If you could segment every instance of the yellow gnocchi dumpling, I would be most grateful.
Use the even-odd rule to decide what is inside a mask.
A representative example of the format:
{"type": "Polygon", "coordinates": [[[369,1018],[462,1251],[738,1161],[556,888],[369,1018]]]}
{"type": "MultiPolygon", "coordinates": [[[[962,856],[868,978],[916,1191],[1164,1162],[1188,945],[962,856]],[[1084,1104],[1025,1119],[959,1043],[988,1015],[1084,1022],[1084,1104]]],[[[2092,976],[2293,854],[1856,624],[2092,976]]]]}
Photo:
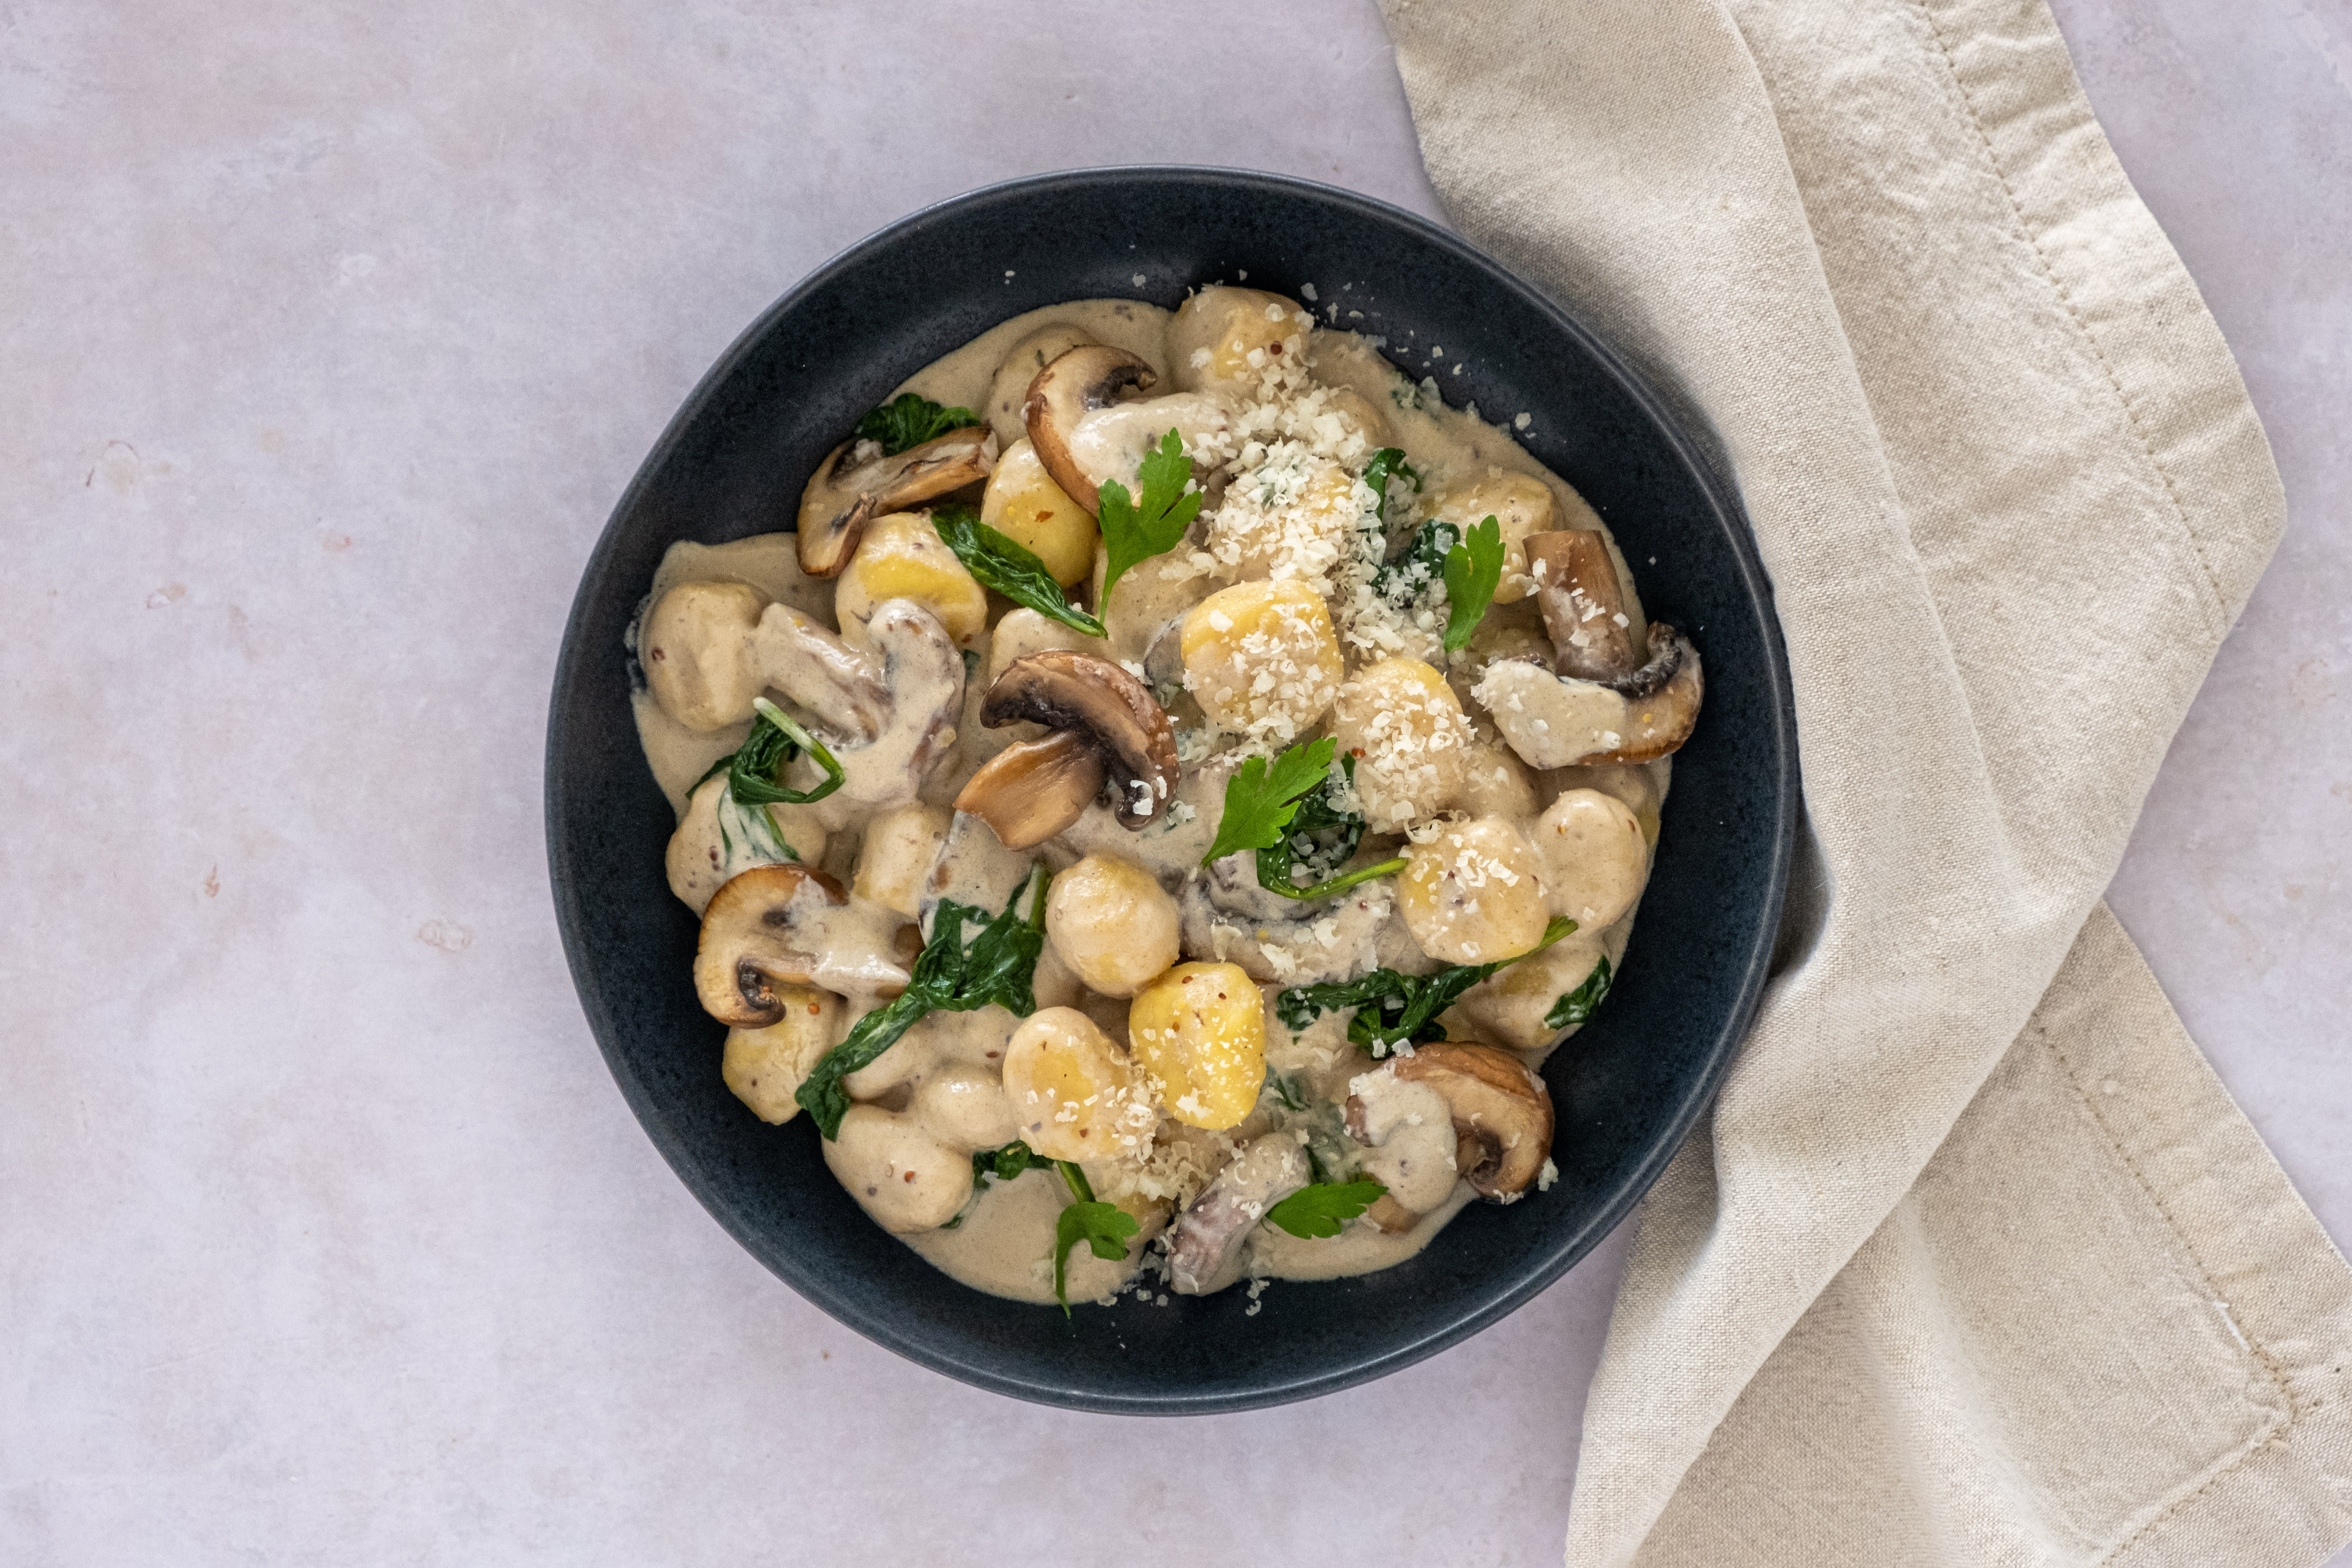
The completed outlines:
{"type": "Polygon", "coordinates": [[[1182,622],[1179,643],[1189,690],[1213,722],[1257,740],[1288,743],[1318,722],[1336,700],[1345,668],[1333,623],[1321,596],[1298,583],[1248,582],[1213,593],[1192,609],[1182,622]]]}
{"type": "Polygon", "coordinates": [[[1003,1090],[1023,1139],[1038,1154],[1055,1160],[1087,1161],[1139,1153],[1148,1149],[1157,1120],[1149,1093],[1128,1059],[1091,1019],[1073,1007],[1043,1008],[1020,1024],[1006,1046],[1003,1068],[1003,1090]]]}
{"type": "Polygon", "coordinates": [[[1129,1010],[1129,1033],[1137,1063],[1157,1082],[1163,1109],[1178,1122],[1213,1131],[1235,1126],[1251,1113],[1265,1078],[1264,1002],[1257,986],[1237,964],[1197,962],[1177,965],[1137,994],[1129,1010]]]}
{"type": "Polygon", "coordinates": [[[1185,391],[1254,384],[1268,373],[1289,364],[1303,364],[1312,320],[1299,304],[1268,291],[1234,287],[1211,287],[1193,294],[1180,307],[1169,325],[1171,368],[1177,385],[1185,391]]]}
{"type": "Polygon", "coordinates": [[[1174,899],[1141,866],[1116,857],[1091,854],[1055,877],[1047,898],[1046,931],[1054,951],[1090,989],[1108,996],[1131,997],[1139,988],[1173,965],[1180,954],[1180,914],[1174,899]]]}
{"type": "Polygon", "coordinates": [[[1391,657],[1363,668],[1339,690],[1332,730],[1341,751],[1357,758],[1353,777],[1370,826],[1375,831],[1395,831],[1429,818],[1454,805],[1464,788],[1472,732],[1458,697],[1441,671],[1421,660],[1391,657]]]}
{"type": "Polygon", "coordinates": [[[851,560],[835,583],[835,616],[843,637],[853,643],[863,643],[867,624],[881,603],[893,598],[911,599],[932,611],[955,642],[968,645],[986,628],[986,593],[941,539],[927,513],[896,513],[870,523],[851,560]]]}
{"type": "Polygon", "coordinates": [[[1069,497],[1051,478],[1027,437],[1013,443],[1000,457],[984,489],[980,521],[1037,555],[1060,585],[1066,589],[1090,574],[1097,536],[1097,520],[1069,497]]]}
{"type": "Polygon", "coordinates": [[[1486,816],[1444,826],[1429,842],[1412,846],[1409,866],[1398,884],[1398,904],[1408,931],[1425,953],[1445,963],[1483,964],[1517,957],[1534,949],[1542,938],[1550,916],[1536,853],[1515,826],[1501,818],[1486,816]]]}
{"type": "Polygon", "coordinates": [[[1552,531],[1566,525],[1556,521],[1553,492],[1541,480],[1526,474],[1497,469],[1468,485],[1448,490],[1435,499],[1435,518],[1465,530],[1490,515],[1496,517],[1505,553],[1500,581],[1492,601],[1496,605],[1512,604],[1527,596],[1534,585],[1529,574],[1524,542],[1529,534],[1552,531]]]}

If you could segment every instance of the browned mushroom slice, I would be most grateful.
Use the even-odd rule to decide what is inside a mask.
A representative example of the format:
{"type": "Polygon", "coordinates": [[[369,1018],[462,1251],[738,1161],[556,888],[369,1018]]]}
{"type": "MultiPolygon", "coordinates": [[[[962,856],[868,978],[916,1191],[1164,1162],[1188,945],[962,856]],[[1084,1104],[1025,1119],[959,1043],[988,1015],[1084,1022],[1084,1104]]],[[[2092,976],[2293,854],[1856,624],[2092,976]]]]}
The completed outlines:
{"type": "Polygon", "coordinates": [[[1076,730],[1063,730],[1041,740],[1013,744],[984,763],[966,783],[954,803],[957,810],[982,818],[1007,849],[1025,849],[1061,831],[1077,819],[1100,793],[1106,775],[1106,756],[1088,733],[1076,730]]]}
{"type": "Polygon", "coordinates": [[[1274,1205],[1311,1181],[1311,1165],[1293,1134],[1267,1133],[1253,1141],[1195,1197],[1177,1222],[1169,1246],[1171,1288],[1179,1294],[1210,1294],[1233,1281],[1246,1237],[1274,1205]]]}
{"type": "Polygon", "coordinates": [[[1537,598],[1555,649],[1555,670],[1562,676],[1611,684],[1634,672],[1637,663],[1618,574],[1604,537],[1596,530],[1569,530],[1529,534],[1525,542],[1529,574],[1537,579],[1537,598]]]}
{"type": "Polygon", "coordinates": [[[853,439],[835,448],[820,465],[804,489],[798,518],[797,558],[803,571],[814,577],[835,577],[845,568],[868,522],[876,517],[908,509],[988,477],[998,451],[994,433],[983,425],[952,431],[893,456],[884,456],[877,443],[853,439]]]}
{"type": "Polygon", "coordinates": [[[1104,753],[1117,816],[1122,826],[1134,832],[1161,817],[1181,774],[1172,728],[1165,712],[1143,683],[1118,664],[1090,654],[1066,649],[1049,649],[1015,660],[992,686],[982,708],[982,722],[992,729],[1020,721],[1037,721],[1057,730],[1084,730],[1104,753]]]}
{"type": "Polygon", "coordinates": [[[781,1021],[787,1003],[780,988],[810,985],[825,961],[821,918],[812,918],[815,909],[846,902],[846,892],[833,876],[796,864],[772,864],[747,870],[726,882],[704,911],[694,978],[700,1003],[714,1018],[736,1027],[764,1027],[781,1021]]]}
{"type": "Polygon", "coordinates": [[[1426,1083],[1437,1089],[1452,1111],[1457,1142],[1455,1169],[1482,1196],[1507,1199],[1524,1191],[1536,1178],[1549,1158],[1553,1128],[1553,1110],[1545,1083],[1513,1053],[1480,1045],[1444,1042],[1422,1046],[1394,1064],[1398,1080],[1426,1083]]]}
{"type": "Polygon", "coordinates": [[[1699,656],[1690,641],[1674,626],[1654,622],[1648,626],[1649,661],[1631,675],[1611,685],[1626,699],[1627,728],[1620,732],[1623,743],[1612,750],[1581,758],[1585,764],[1644,763],[1678,751],[1692,733],[1704,697],[1704,674],[1699,656]]]}
{"type": "Polygon", "coordinates": [[[1055,482],[1090,514],[1098,511],[1097,486],[1077,461],[1069,444],[1080,420],[1089,412],[1108,406],[1126,391],[1148,391],[1158,378],[1148,363],[1138,356],[1108,345],[1090,343],[1070,349],[1046,364],[1031,383],[1025,410],[1026,428],[1037,456],[1055,482]]]}

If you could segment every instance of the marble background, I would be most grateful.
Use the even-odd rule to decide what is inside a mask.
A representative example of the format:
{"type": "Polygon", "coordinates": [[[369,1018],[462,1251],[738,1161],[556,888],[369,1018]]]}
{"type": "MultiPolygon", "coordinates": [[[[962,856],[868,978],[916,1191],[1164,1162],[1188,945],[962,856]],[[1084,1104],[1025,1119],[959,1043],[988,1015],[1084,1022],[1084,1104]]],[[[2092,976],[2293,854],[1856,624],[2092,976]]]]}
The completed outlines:
{"type": "MultiPolygon", "coordinates": [[[[1256,165],[1328,180],[1438,215],[1370,0],[1242,4],[1003,5],[797,4],[15,0],[0,5],[0,884],[9,898],[0,1110],[0,1562],[115,1563],[1226,1561],[1538,1563],[1558,1560],[1584,1393],[1622,1255],[1614,1243],[1495,1331],[1381,1384],[1273,1413],[1164,1425],[1038,1410],[962,1388],[868,1346],[767,1276],[705,1216],[640,1133],[605,1073],[575,1005],[550,915],[539,815],[543,706],[575,574],[632,470],[704,368],[763,305],[833,251],[913,207],[1003,176],[1069,165],[1159,160],[1256,165]]],[[[2285,473],[2294,528],[2170,755],[2114,900],[2220,1071],[2335,1235],[2350,1238],[2352,743],[2344,721],[2351,668],[2352,5],[2335,0],[2058,0],[2090,97],[2234,343],[2285,473]]]]}

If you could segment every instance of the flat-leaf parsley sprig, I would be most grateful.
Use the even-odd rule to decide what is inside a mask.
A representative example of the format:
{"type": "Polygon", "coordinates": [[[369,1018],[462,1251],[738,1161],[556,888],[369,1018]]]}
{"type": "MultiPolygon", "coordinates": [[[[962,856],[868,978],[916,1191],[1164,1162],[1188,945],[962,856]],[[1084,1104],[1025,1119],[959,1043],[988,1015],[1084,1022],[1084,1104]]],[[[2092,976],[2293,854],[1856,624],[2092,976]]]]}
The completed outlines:
{"type": "Polygon", "coordinates": [[[1173,549],[1202,508],[1202,497],[1197,489],[1188,489],[1193,474],[1178,431],[1171,428],[1140,464],[1138,476],[1139,500],[1118,480],[1104,481],[1098,488],[1097,521],[1107,555],[1106,577],[1097,604],[1108,609],[1113,586],[1126,570],[1141,561],[1173,549]]]}
{"type": "Polygon", "coordinates": [[[1447,653],[1458,652],[1467,643],[1486,611],[1499,584],[1505,553],[1496,516],[1490,514],[1465,532],[1461,542],[1449,549],[1444,557],[1444,575],[1448,605],[1448,622],[1443,641],[1447,653]]]}
{"type": "Polygon", "coordinates": [[[1347,1221],[1355,1218],[1387,1192],[1383,1184],[1368,1178],[1347,1183],[1313,1183],[1295,1192],[1268,1209],[1262,1223],[1271,1225],[1303,1239],[1337,1237],[1347,1221]]]}
{"type": "Polygon", "coordinates": [[[1294,859],[1316,852],[1311,835],[1337,830],[1344,837],[1336,857],[1343,860],[1361,837],[1362,819],[1329,806],[1330,766],[1338,744],[1335,738],[1326,737],[1288,748],[1270,763],[1255,756],[1244,763],[1227,781],[1223,813],[1216,838],[1202,862],[1204,867],[1227,855],[1248,849],[1257,850],[1256,869],[1261,887],[1282,896],[1301,900],[1327,899],[1362,882],[1402,871],[1408,861],[1396,858],[1352,870],[1303,889],[1289,880],[1294,859]]]}
{"type": "Polygon", "coordinates": [[[1087,1244],[1096,1257],[1108,1262],[1125,1259],[1128,1242],[1140,1228],[1139,1220],[1113,1204],[1097,1200],[1090,1184],[1079,1164],[1058,1160],[1053,1163],[1076,1200],[1065,1207],[1057,1217],[1054,1270],[1055,1292],[1068,1317],[1071,1309],[1066,1293],[1066,1265],[1072,1250],[1081,1240],[1087,1244]]]}

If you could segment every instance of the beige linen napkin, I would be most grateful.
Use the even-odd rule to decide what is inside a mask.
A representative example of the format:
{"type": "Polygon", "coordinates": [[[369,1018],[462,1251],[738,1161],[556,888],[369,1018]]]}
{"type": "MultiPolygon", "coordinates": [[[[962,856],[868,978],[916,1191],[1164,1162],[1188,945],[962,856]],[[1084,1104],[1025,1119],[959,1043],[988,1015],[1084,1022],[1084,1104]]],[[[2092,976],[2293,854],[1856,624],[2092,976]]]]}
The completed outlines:
{"type": "Polygon", "coordinates": [[[2128,939],[2099,902],[2166,747],[2280,532],[2284,501],[2263,437],[2214,321],[2107,148],[2040,0],[1383,0],[1432,177],[1465,233],[1581,312],[1698,416],[1741,489],[1774,583],[1795,680],[1808,826],[1782,968],[1712,1117],[1648,1202],[1587,1415],[1568,1550],[1573,1564],[2315,1563],[2352,1533],[2352,1276],[2187,1038],[2128,939]]]}

